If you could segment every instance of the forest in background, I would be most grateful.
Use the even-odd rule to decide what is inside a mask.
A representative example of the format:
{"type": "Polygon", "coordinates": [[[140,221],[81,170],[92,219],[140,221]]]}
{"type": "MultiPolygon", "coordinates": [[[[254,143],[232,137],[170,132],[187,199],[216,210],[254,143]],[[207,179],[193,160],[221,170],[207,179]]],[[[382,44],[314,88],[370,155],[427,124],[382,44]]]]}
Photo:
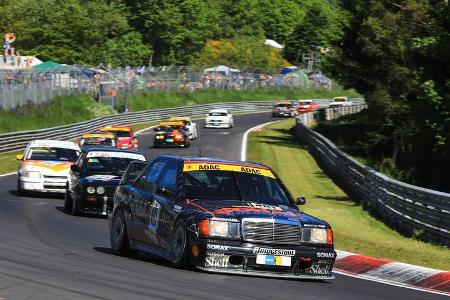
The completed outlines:
{"type": "Polygon", "coordinates": [[[100,62],[114,66],[129,66],[149,65],[150,60],[153,65],[202,65],[227,64],[237,67],[247,66],[266,68],[270,66],[282,66],[300,63],[302,51],[310,51],[310,45],[325,44],[327,37],[339,31],[336,22],[340,17],[337,1],[305,0],[226,0],[222,1],[208,0],[93,0],[20,0],[10,1],[0,0],[0,10],[6,12],[0,20],[0,27],[4,31],[16,32],[17,38],[14,46],[23,55],[35,55],[44,60],[53,60],[60,63],[90,65],[96,65],[100,62]],[[272,39],[287,46],[285,52],[264,46],[264,38],[272,39]],[[311,19],[319,19],[314,23],[311,19]]]}

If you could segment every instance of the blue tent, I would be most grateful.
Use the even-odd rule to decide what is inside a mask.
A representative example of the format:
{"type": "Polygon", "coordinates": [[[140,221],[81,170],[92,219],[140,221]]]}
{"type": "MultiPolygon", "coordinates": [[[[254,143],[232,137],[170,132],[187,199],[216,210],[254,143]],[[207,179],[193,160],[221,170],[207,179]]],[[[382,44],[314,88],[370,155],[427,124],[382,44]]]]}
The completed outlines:
{"type": "Polygon", "coordinates": [[[295,71],[299,70],[299,68],[295,66],[289,66],[291,67],[286,67],[281,70],[280,73],[281,74],[287,74],[292,72],[295,71]]]}

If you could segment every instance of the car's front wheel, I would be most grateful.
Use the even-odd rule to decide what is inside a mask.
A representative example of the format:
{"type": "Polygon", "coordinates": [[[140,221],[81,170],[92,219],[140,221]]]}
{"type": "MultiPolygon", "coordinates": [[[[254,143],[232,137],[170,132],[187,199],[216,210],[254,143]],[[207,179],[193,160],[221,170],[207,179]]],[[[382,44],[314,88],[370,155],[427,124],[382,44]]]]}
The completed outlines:
{"type": "Polygon", "coordinates": [[[186,267],[188,264],[189,257],[187,247],[188,249],[188,240],[187,236],[186,223],[183,219],[179,219],[176,223],[172,233],[172,236],[170,248],[170,253],[171,261],[174,266],[179,268],[186,267]]]}
{"type": "Polygon", "coordinates": [[[64,200],[64,211],[67,212],[67,213],[71,211],[72,207],[72,200],[73,202],[71,195],[70,196],[70,192],[67,188],[66,190],[64,200]]]}
{"type": "Polygon", "coordinates": [[[123,256],[127,256],[135,253],[130,247],[125,220],[125,217],[123,212],[120,208],[115,214],[112,221],[112,225],[110,235],[110,239],[112,251],[115,254],[123,256]]]}

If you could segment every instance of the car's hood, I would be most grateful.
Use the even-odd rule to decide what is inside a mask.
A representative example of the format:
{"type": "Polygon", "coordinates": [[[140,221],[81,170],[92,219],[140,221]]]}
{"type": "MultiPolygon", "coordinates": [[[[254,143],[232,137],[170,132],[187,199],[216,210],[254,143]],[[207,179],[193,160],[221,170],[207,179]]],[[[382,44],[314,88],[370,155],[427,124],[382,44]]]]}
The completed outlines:
{"type": "Polygon", "coordinates": [[[264,218],[287,221],[296,222],[300,224],[304,224],[327,225],[327,223],[302,212],[297,209],[296,208],[284,205],[276,206],[249,202],[235,201],[203,200],[198,200],[196,201],[187,201],[192,208],[204,214],[205,217],[212,217],[230,219],[234,219],[240,221],[245,218],[264,218]]]}
{"type": "Polygon", "coordinates": [[[33,160],[23,161],[19,170],[20,172],[29,171],[37,171],[44,175],[48,175],[57,174],[61,176],[67,176],[70,170],[70,166],[74,163],[73,162],[59,161],[49,161],[33,160]]]}
{"type": "Polygon", "coordinates": [[[121,176],[103,174],[99,174],[97,175],[91,175],[84,177],[80,178],[80,183],[85,185],[87,184],[92,185],[113,186],[118,186],[121,179],[121,176]]]}

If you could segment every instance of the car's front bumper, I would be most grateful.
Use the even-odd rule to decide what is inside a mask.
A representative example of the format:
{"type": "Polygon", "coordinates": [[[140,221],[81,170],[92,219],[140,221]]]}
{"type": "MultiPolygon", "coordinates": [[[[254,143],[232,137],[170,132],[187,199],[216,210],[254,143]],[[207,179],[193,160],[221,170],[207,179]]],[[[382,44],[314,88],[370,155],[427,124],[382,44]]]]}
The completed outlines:
{"type": "Polygon", "coordinates": [[[77,201],[79,201],[80,212],[85,214],[100,215],[105,216],[112,211],[113,205],[113,196],[106,196],[94,195],[88,194],[90,195],[84,195],[77,197],[77,201]]]}
{"type": "MultiPolygon", "coordinates": [[[[20,189],[25,191],[34,192],[39,192],[60,193],[64,193],[66,190],[67,178],[63,179],[39,178],[29,178],[21,176],[19,179],[20,189]]],[[[63,177],[65,176],[60,176],[63,177]]]]}
{"type": "Polygon", "coordinates": [[[186,141],[184,140],[178,141],[168,142],[163,139],[159,140],[155,139],[154,142],[154,147],[184,147],[186,143],[186,141]]]}
{"type": "Polygon", "coordinates": [[[265,245],[245,243],[224,244],[212,241],[206,241],[197,246],[201,249],[199,257],[193,257],[193,264],[199,269],[210,272],[229,273],[244,275],[306,279],[329,280],[334,279],[332,272],[333,265],[336,257],[336,254],[333,248],[321,248],[309,246],[295,246],[289,247],[285,246],[265,245]],[[272,250],[284,250],[276,255],[269,252],[272,250]]]}
{"type": "Polygon", "coordinates": [[[283,112],[272,112],[273,117],[274,116],[289,117],[293,114],[289,111],[290,112],[286,111],[281,111],[283,112]]]}
{"type": "Polygon", "coordinates": [[[230,128],[231,126],[232,125],[228,122],[208,122],[206,123],[205,124],[205,128],[230,128]]]}

